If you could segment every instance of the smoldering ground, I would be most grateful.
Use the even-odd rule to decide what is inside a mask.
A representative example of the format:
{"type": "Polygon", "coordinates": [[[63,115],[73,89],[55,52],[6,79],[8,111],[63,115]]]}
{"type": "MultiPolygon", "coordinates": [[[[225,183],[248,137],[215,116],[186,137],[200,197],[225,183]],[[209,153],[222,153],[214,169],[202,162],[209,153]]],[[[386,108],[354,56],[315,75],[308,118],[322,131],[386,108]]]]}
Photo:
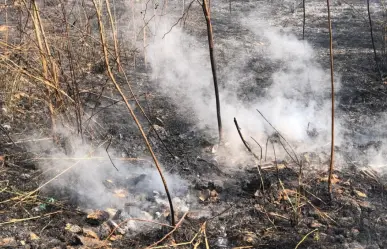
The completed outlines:
{"type": "MultiPolygon", "coordinates": [[[[270,12],[269,5],[266,10],[247,10],[242,14],[233,17],[228,24],[218,23],[233,32],[232,28],[242,30],[241,34],[235,37],[224,35],[217,31],[217,11],[213,13],[215,40],[215,48],[221,86],[221,109],[225,135],[226,149],[220,149],[214,156],[220,163],[230,167],[245,161],[249,158],[236,130],[233,119],[237,118],[243,133],[254,150],[259,149],[250,137],[254,138],[262,145],[266,145],[267,139],[275,131],[259,114],[256,109],[260,111],[296,149],[297,153],[308,151],[328,153],[330,144],[330,113],[331,109],[330,94],[330,81],[328,69],[320,65],[319,58],[311,45],[306,41],[301,40],[289,30],[271,25],[271,19],[259,19],[263,12],[270,12]],[[310,136],[311,129],[316,136],[310,136]]],[[[127,46],[133,46],[145,52],[152,88],[174,103],[181,118],[190,121],[201,135],[216,139],[217,135],[216,124],[215,104],[207,44],[207,37],[202,33],[192,33],[190,27],[177,23],[177,19],[161,15],[162,9],[151,5],[136,4],[137,16],[133,16],[133,8],[123,15],[123,20],[136,19],[129,27],[121,20],[119,29],[124,37],[136,34],[134,42],[128,42],[127,46]],[[145,28],[150,38],[142,42],[138,37],[145,28]],[[130,29],[125,34],[125,28],[130,29]]],[[[80,198],[85,205],[102,207],[110,205],[121,205],[122,201],[106,195],[106,186],[102,184],[108,179],[137,174],[149,175],[151,184],[142,185],[133,192],[151,192],[155,190],[162,192],[161,183],[153,168],[146,166],[137,167],[135,163],[114,162],[121,171],[116,172],[109,161],[105,151],[99,149],[97,153],[104,158],[103,162],[82,163],[73,171],[55,181],[55,185],[70,187],[80,198]]],[[[336,146],[355,144],[360,140],[343,136],[342,130],[347,130],[344,120],[336,116],[336,146]]],[[[364,152],[358,160],[367,160],[373,164],[383,165],[382,159],[383,147],[364,152]]],[[[178,186],[189,186],[177,176],[170,176],[173,191],[183,190],[178,186]]],[[[170,15],[180,17],[181,11],[176,3],[171,2],[170,15]]],[[[193,4],[188,11],[201,15],[200,6],[193,4]]],[[[340,90],[340,74],[335,75],[336,92],[340,90]]],[[[278,158],[286,157],[286,151],[279,147],[277,153],[278,158]]],[[[88,153],[77,148],[78,158],[88,153]]],[[[204,18],[195,16],[195,23],[201,19],[204,25],[204,18]]],[[[269,157],[273,157],[273,151],[269,150],[269,157]]]]}

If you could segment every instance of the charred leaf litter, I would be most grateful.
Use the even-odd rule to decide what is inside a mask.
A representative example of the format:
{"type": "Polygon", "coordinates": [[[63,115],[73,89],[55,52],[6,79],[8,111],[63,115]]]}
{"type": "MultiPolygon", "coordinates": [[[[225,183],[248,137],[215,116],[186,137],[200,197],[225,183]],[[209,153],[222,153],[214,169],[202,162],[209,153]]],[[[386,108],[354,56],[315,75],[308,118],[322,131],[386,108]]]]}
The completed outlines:
{"type": "MultiPolygon", "coordinates": [[[[150,130],[149,138],[164,168],[174,203],[177,221],[182,221],[172,235],[163,241],[158,248],[174,245],[178,248],[206,248],[206,239],[211,248],[295,248],[302,241],[298,248],[387,248],[387,225],[385,165],[380,165],[384,156],[385,124],[384,120],[386,87],[380,81],[374,65],[367,24],[356,10],[364,12],[366,7],[363,1],[332,1],[335,59],[335,70],[340,76],[341,86],[337,93],[337,115],[340,119],[340,136],[342,140],[337,147],[334,193],[331,199],[327,194],[327,170],[329,163],[329,145],[309,152],[303,145],[303,141],[288,140],[296,150],[298,159],[302,164],[302,179],[299,178],[299,167],[282,148],[278,140],[265,145],[261,162],[262,180],[257,169],[258,162],[243,149],[240,153],[241,160],[231,159],[233,143],[243,145],[239,139],[216,146],[216,137],[207,131],[208,124],[198,125],[196,110],[179,106],[178,99],[158,89],[158,82],[139,56],[135,71],[130,71],[137,92],[150,93],[146,100],[141,100],[166,147],[172,152],[172,157],[150,130]],[[278,149],[276,157],[273,156],[273,147],[278,149]]],[[[39,194],[20,202],[7,200],[15,197],[15,193],[32,191],[57,174],[53,172],[42,175],[43,168],[30,158],[50,156],[57,150],[37,144],[35,150],[12,146],[6,136],[1,137],[1,153],[7,156],[1,160],[1,187],[10,191],[1,191],[1,217],[0,246],[7,248],[142,248],[153,244],[171,231],[168,201],[156,170],[149,158],[144,157],[146,150],[134,125],[130,122],[123,104],[101,110],[98,116],[105,133],[111,138],[111,156],[115,158],[145,158],[141,161],[114,161],[119,172],[107,161],[94,163],[103,166],[73,172],[74,178],[69,177],[52,187],[43,188],[39,194]],[[79,180],[76,175],[85,172],[91,177],[79,180]],[[11,222],[25,218],[24,222],[11,222]],[[98,169],[104,173],[94,174],[98,169]]],[[[249,30],[237,21],[243,13],[259,13],[270,18],[270,25],[283,28],[282,32],[291,32],[299,38],[302,33],[302,8],[290,1],[232,1],[232,11],[230,15],[228,1],[215,1],[212,13],[220,82],[227,82],[227,66],[234,55],[238,62],[238,51],[231,52],[226,49],[232,43],[239,44],[246,54],[255,46],[264,46],[265,41],[254,42],[249,30]]],[[[241,86],[234,89],[240,99],[247,103],[258,96],[269,94],[273,74],[281,64],[281,60],[265,62],[258,58],[246,56],[245,76],[238,79],[241,86]],[[252,80],[255,84],[244,84],[252,80]]],[[[314,49],[317,62],[324,68],[329,68],[328,39],[325,2],[308,2],[305,38],[314,49]]],[[[186,21],[186,32],[201,41],[202,48],[206,46],[205,25],[200,6],[193,6],[186,21]]],[[[12,121],[2,112],[4,123],[11,136],[17,137],[27,129],[39,129],[39,124],[32,128],[12,121]]],[[[302,129],[311,141],[324,134],[313,120],[302,129]]],[[[90,75],[89,83],[98,80],[103,84],[100,76],[90,75]]],[[[108,106],[112,101],[101,98],[99,106],[108,106]]],[[[94,102],[88,98],[84,104],[94,106],[94,102]]],[[[314,99],[313,91],[309,91],[307,99],[314,99]]],[[[178,3],[171,1],[171,8],[178,8],[178,3]]],[[[71,152],[78,155],[76,145],[71,152]]],[[[242,130],[247,138],[249,129],[242,130]]]]}

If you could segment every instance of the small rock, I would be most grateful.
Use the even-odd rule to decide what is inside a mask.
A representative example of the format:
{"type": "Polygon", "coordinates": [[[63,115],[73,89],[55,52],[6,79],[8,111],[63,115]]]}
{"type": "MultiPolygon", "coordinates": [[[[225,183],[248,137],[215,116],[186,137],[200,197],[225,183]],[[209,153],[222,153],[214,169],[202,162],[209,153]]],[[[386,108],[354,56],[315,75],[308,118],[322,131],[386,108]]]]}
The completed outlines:
{"type": "Polygon", "coordinates": [[[79,238],[81,242],[84,246],[86,248],[100,248],[104,246],[107,246],[105,242],[98,239],[91,238],[87,237],[79,236],[79,238]]]}
{"type": "Polygon", "coordinates": [[[205,189],[201,191],[200,191],[199,195],[199,199],[204,202],[205,201],[209,199],[211,194],[211,191],[209,189],[205,189]]]}
{"type": "Polygon", "coordinates": [[[210,197],[215,198],[217,198],[219,194],[218,193],[216,190],[212,190],[210,193],[210,197]]]}
{"type": "Polygon", "coordinates": [[[98,233],[99,236],[97,236],[101,239],[104,239],[108,237],[111,232],[111,229],[109,225],[105,222],[103,223],[99,226],[98,233]]]}
{"type": "Polygon", "coordinates": [[[218,149],[218,145],[217,144],[213,146],[211,150],[212,155],[213,154],[217,153],[218,149]]]}
{"type": "Polygon", "coordinates": [[[252,244],[256,244],[258,241],[258,237],[255,233],[251,232],[244,232],[243,235],[242,240],[247,243],[252,244]]]}
{"type": "Polygon", "coordinates": [[[5,124],[1,126],[3,127],[3,128],[8,131],[11,129],[11,126],[7,124],[5,124]]]}
{"type": "Polygon", "coordinates": [[[0,239],[0,247],[16,247],[18,246],[16,241],[15,238],[11,237],[7,237],[7,238],[0,239]]]}
{"type": "Polygon", "coordinates": [[[118,226],[118,224],[111,220],[110,220],[107,222],[109,226],[110,226],[112,231],[114,230],[116,234],[124,235],[125,234],[125,230],[118,226]]]}
{"type": "Polygon", "coordinates": [[[123,235],[111,235],[109,238],[110,241],[114,241],[121,240],[123,237],[123,235]]]}
{"type": "Polygon", "coordinates": [[[105,211],[101,210],[97,210],[89,214],[88,215],[86,220],[89,224],[94,225],[98,225],[104,222],[109,219],[109,213],[105,211]]]}
{"type": "Polygon", "coordinates": [[[40,239],[39,236],[32,232],[30,234],[30,240],[34,240],[32,241],[36,240],[39,240],[40,239]]]}
{"type": "Polygon", "coordinates": [[[338,220],[339,224],[343,226],[344,227],[350,227],[354,225],[355,223],[355,221],[353,217],[342,217],[338,218],[338,220]]]}
{"type": "Polygon", "coordinates": [[[92,238],[99,239],[99,237],[97,233],[91,229],[87,228],[86,228],[84,229],[83,230],[83,236],[92,238]]]}
{"type": "Polygon", "coordinates": [[[79,234],[83,232],[81,231],[83,231],[81,227],[77,225],[73,225],[69,223],[67,223],[65,229],[71,232],[72,233],[79,234]]]}
{"type": "Polygon", "coordinates": [[[364,249],[364,248],[360,243],[356,242],[351,242],[353,243],[347,244],[346,243],[345,248],[352,249],[364,249]]]}
{"type": "Polygon", "coordinates": [[[20,174],[20,178],[24,180],[27,180],[31,178],[31,175],[30,174],[22,173],[24,174],[20,174]]]}
{"type": "Polygon", "coordinates": [[[356,196],[360,198],[367,198],[367,195],[364,193],[360,191],[356,190],[353,191],[356,196]]]}
{"type": "Polygon", "coordinates": [[[324,225],[318,222],[314,221],[309,225],[309,227],[314,228],[319,228],[324,226],[324,225]]]}
{"type": "Polygon", "coordinates": [[[105,210],[109,215],[109,217],[113,217],[118,211],[117,209],[111,208],[106,208],[105,210]]]}

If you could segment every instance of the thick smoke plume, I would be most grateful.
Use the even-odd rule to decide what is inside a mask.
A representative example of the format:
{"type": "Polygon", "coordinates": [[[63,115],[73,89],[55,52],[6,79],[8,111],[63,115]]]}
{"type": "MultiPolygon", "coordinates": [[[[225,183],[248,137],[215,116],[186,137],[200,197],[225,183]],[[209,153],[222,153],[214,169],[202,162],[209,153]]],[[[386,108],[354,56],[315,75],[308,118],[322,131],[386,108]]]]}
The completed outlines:
{"type": "MultiPolygon", "coordinates": [[[[237,118],[245,136],[252,136],[264,145],[267,137],[271,135],[274,131],[263,119],[255,109],[259,109],[272,124],[290,141],[298,147],[298,152],[305,150],[328,150],[330,126],[330,80],[328,71],[320,66],[316,59],[316,55],[310,45],[305,41],[301,41],[294,35],[281,30],[262,20],[257,20],[257,15],[252,14],[247,18],[232,19],[232,24],[244,30],[245,35],[238,39],[217,34],[215,24],[215,46],[217,57],[221,57],[221,61],[218,65],[221,79],[221,99],[222,117],[227,140],[230,144],[234,157],[240,154],[243,150],[232,119],[237,118]],[[319,136],[309,136],[311,130],[319,136]],[[259,79],[260,74],[264,75],[265,79],[259,79]]],[[[212,136],[216,136],[216,124],[215,103],[206,37],[202,36],[195,37],[187,33],[184,28],[177,26],[168,32],[173,23],[165,17],[154,31],[156,35],[147,49],[147,60],[151,66],[152,78],[157,84],[156,89],[175,102],[179,109],[182,116],[188,118],[194,116],[197,128],[212,136]]],[[[336,78],[336,85],[339,86],[339,80],[336,78]]],[[[336,130],[340,127],[339,121],[336,130]]]]}

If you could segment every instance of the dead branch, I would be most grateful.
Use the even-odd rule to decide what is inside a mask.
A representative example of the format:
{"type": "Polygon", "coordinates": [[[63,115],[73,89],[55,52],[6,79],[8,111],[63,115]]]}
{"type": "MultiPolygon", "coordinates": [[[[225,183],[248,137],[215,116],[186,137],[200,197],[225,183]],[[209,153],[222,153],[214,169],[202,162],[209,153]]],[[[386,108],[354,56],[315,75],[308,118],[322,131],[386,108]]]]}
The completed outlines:
{"type": "Polygon", "coordinates": [[[219,139],[219,143],[221,143],[222,139],[222,127],[221,114],[220,103],[218,85],[217,78],[216,63],[214,55],[214,48],[213,33],[211,20],[210,7],[206,0],[203,0],[202,6],[206,21],[207,27],[207,32],[209,48],[210,58],[214,85],[216,102],[217,116],[218,125],[219,139]]]}
{"type": "MultiPolygon", "coordinates": [[[[283,146],[285,150],[291,158],[295,163],[300,164],[300,162],[295,151],[290,144],[281,134],[266,118],[258,109],[256,109],[257,111],[269,125],[273,128],[280,138],[282,138],[292,151],[295,157],[295,160],[286,149],[284,145],[281,146],[283,146]]],[[[265,156],[265,161],[266,159],[266,154],[265,156]]],[[[267,147],[267,142],[266,145],[267,147]]],[[[269,141],[269,138],[268,139],[269,141]]]]}
{"type": "Polygon", "coordinates": [[[15,147],[20,147],[18,146],[17,146],[13,139],[11,137],[6,129],[0,124],[0,130],[4,131],[3,132],[8,138],[15,147]]]}
{"type": "Polygon", "coordinates": [[[331,149],[330,164],[329,168],[328,185],[328,191],[331,195],[332,191],[332,179],[334,163],[334,137],[335,139],[334,132],[334,124],[335,118],[334,120],[335,109],[334,102],[335,104],[334,87],[334,74],[333,53],[333,48],[332,27],[331,23],[330,6],[330,2],[331,1],[327,0],[328,23],[329,32],[330,46],[330,65],[331,87],[331,149]]]}
{"type": "Polygon", "coordinates": [[[148,149],[151,155],[163,183],[168,200],[170,208],[171,216],[171,223],[173,227],[175,225],[175,221],[174,210],[171,195],[170,195],[166,180],[164,176],[160,165],[157,159],[142,127],[137,117],[129,103],[129,102],[122,90],[120,86],[119,86],[111,69],[108,56],[107,45],[105,37],[104,25],[103,24],[100,6],[97,4],[96,0],[92,0],[95,8],[98,21],[99,30],[102,46],[102,50],[104,55],[105,63],[109,77],[124,101],[131,116],[135,122],[148,149]]]}
{"type": "Polygon", "coordinates": [[[149,249],[161,243],[162,242],[176,231],[180,226],[184,220],[186,216],[188,213],[187,211],[180,220],[172,230],[161,239],[160,240],[145,248],[145,249],[149,249]]]}
{"type": "Polygon", "coordinates": [[[256,159],[260,161],[260,162],[257,167],[261,182],[262,187],[262,191],[264,191],[264,183],[261,171],[262,171],[261,168],[262,153],[262,150],[261,152],[261,156],[260,158],[253,152],[248,144],[245,140],[241,132],[241,130],[239,126],[235,117],[234,118],[234,122],[239,135],[243,143],[247,149],[256,159]]]}
{"type": "Polygon", "coordinates": [[[377,55],[376,48],[374,40],[373,32],[373,28],[371,16],[370,9],[370,2],[371,1],[367,0],[367,6],[368,18],[370,29],[370,33],[373,50],[375,63],[381,80],[383,80],[383,78],[381,70],[379,65],[379,61],[377,55]]]}
{"type": "Polygon", "coordinates": [[[262,159],[263,151],[262,146],[256,141],[258,140],[255,140],[252,136],[251,138],[260,148],[260,159],[262,159]]]}
{"type": "Polygon", "coordinates": [[[109,142],[106,148],[107,149],[105,149],[110,161],[115,169],[118,171],[119,171],[117,167],[115,165],[108,151],[109,148],[112,142],[112,137],[110,137],[109,142]]]}
{"type": "Polygon", "coordinates": [[[162,38],[163,40],[165,36],[170,33],[175,26],[179,24],[181,20],[182,20],[187,16],[192,5],[195,0],[192,0],[189,4],[187,9],[185,10],[184,11],[182,15],[171,27],[163,36],[162,38]]]}

